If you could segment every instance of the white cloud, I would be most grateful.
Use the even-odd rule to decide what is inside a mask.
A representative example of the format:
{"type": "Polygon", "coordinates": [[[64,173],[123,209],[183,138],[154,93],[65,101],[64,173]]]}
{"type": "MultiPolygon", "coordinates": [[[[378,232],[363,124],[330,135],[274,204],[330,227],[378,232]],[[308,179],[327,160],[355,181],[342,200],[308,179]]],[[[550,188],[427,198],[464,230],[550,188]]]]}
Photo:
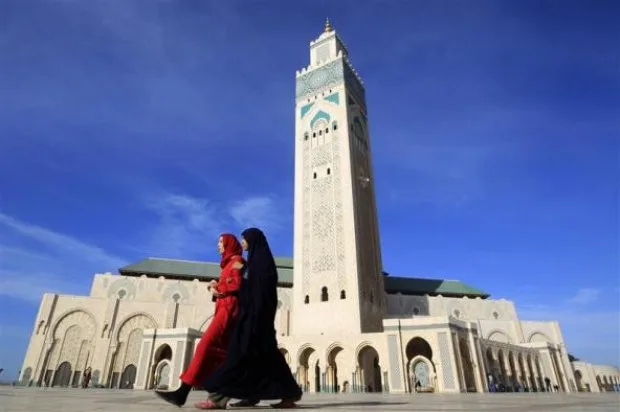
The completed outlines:
{"type": "Polygon", "coordinates": [[[156,195],[146,196],[143,200],[145,206],[157,215],[157,221],[152,229],[147,231],[149,240],[144,242],[147,246],[141,248],[141,252],[151,255],[174,258],[198,258],[205,255],[205,249],[215,248],[216,240],[221,233],[238,231],[251,226],[257,226],[270,233],[280,230],[288,216],[282,214],[275,199],[269,196],[257,196],[229,202],[215,202],[209,199],[177,193],[160,192],[156,195]]]}
{"type": "Polygon", "coordinates": [[[600,290],[592,288],[583,288],[579,289],[575,296],[569,299],[569,303],[584,305],[596,301],[600,294],[600,290]]]}
{"type": "Polygon", "coordinates": [[[169,257],[185,257],[189,254],[203,250],[208,242],[220,233],[223,227],[223,219],[218,215],[217,206],[207,199],[195,197],[183,194],[161,193],[156,196],[146,197],[145,206],[156,214],[158,219],[153,228],[148,234],[148,240],[144,248],[148,254],[169,257]]]}
{"type": "Polygon", "coordinates": [[[101,248],[81,241],[65,234],[59,233],[46,228],[22,221],[6,214],[0,213],[0,281],[0,295],[37,303],[44,292],[56,292],[71,293],[84,292],[85,285],[78,280],[96,271],[114,271],[126,264],[125,260],[109,253],[101,248]]]}
{"type": "Polygon", "coordinates": [[[620,311],[594,307],[584,306],[582,302],[590,302],[599,295],[598,290],[594,294],[591,289],[582,289],[576,293],[573,298],[567,299],[563,303],[529,304],[519,305],[518,315],[522,320],[543,321],[558,321],[564,337],[568,352],[585,361],[606,364],[620,364],[620,311]],[[578,304],[574,303],[576,297],[578,304]],[[590,290],[583,293],[582,290],[590,290]]]}
{"type": "Polygon", "coordinates": [[[9,229],[25,237],[35,241],[44,247],[49,248],[57,252],[74,255],[81,256],[81,258],[90,262],[97,263],[107,266],[115,267],[124,263],[124,260],[109,254],[101,248],[87,244],[69,236],[46,229],[42,227],[26,223],[0,212],[0,224],[9,229]]]}
{"type": "Polygon", "coordinates": [[[239,227],[247,228],[248,227],[258,227],[268,231],[274,231],[282,228],[282,221],[286,220],[286,216],[282,216],[278,210],[276,202],[273,198],[265,196],[251,197],[234,203],[231,207],[229,213],[239,227]]]}

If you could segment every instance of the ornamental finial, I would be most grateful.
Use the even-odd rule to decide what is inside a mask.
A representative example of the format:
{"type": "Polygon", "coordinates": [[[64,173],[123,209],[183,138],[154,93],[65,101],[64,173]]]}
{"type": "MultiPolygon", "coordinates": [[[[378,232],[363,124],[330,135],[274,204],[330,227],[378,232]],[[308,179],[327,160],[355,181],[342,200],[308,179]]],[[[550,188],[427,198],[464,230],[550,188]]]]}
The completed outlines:
{"type": "Polygon", "coordinates": [[[328,33],[334,30],[329,19],[329,17],[326,18],[324,33],[328,33]]]}

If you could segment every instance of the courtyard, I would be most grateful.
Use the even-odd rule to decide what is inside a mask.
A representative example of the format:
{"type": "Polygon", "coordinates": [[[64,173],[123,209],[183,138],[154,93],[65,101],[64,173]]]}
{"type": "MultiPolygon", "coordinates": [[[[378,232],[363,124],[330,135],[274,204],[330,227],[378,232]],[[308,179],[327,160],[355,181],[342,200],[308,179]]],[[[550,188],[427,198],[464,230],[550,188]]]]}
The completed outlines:
{"type": "MultiPolygon", "coordinates": [[[[589,412],[618,411],[620,406],[620,395],[613,393],[581,393],[577,394],[516,393],[512,394],[413,394],[306,394],[298,409],[315,409],[327,412],[332,411],[362,411],[367,410],[390,411],[508,411],[522,412],[537,411],[589,412]]],[[[44,388],[0,387],[0,412],[39,412],[47,411],[80,412],[87,411],[116,412],[176,411],[180,410],[156,399],[153,393],[141,391],[98,389],[66,389],[44,388]]],[[[183,409],[190,411],[195,410],[193,403],[204,398],[206,392],[193,392],[190,396],[188,403],[183,409]]],[[[268,403],[261,403],[255,410],[271,410],[268,403]]]]}

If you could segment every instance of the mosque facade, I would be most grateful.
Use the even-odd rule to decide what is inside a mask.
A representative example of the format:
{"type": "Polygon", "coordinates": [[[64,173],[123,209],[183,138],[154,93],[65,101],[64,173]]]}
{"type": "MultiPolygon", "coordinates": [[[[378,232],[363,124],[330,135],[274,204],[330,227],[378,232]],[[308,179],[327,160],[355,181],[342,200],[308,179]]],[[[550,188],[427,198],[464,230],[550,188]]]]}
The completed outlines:
{"type": "MultiPolygon", "coordinates": [[[[310,65],[296,73],[295,187],[294,258],[276,258],[279,273],[278,308],[275,322],[280,348],[300,386],[308,392],[438,392],[443,393],[505,391],[612,391],[620,385],[620,371],[616,367],[571,361],[558,322],[520,320],[513,301],[492,298],[485,292],[456,280],[439,280],[393,276],[383,271],[364,85],[348,57],[347,47],[328,22],[323,33],[310,44],[310,65]]],[[[149,258],[119,269],[119,274],[95,274],[89,296],[49,294],[43,295],[19,379],[25,385],[52,386],[80,386],[86,369],[92,370],[91,386],[142,390],[178,387],[180,373],[187,367],[202,334],[211,320],[214,308],[207,282],[219,278],[219,263],[149,258]]]]}

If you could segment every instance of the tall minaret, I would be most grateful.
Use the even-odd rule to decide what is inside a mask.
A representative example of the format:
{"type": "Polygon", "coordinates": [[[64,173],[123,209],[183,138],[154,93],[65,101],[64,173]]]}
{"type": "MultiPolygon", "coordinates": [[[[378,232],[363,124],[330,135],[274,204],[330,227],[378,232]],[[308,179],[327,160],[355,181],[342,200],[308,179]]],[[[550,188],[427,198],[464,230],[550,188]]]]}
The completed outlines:
{"type": "Polygon", "coordinates": [[[381,331],[385,304],[380,246],[364,86],[349,60],[346,47],[327,19],[324,31],[318,38],[310,43],[310,65],[296,74],[295,143],[294,278],[294,288],[292,333],[298,336],[308,334],[351,334],[381,331]]]}

